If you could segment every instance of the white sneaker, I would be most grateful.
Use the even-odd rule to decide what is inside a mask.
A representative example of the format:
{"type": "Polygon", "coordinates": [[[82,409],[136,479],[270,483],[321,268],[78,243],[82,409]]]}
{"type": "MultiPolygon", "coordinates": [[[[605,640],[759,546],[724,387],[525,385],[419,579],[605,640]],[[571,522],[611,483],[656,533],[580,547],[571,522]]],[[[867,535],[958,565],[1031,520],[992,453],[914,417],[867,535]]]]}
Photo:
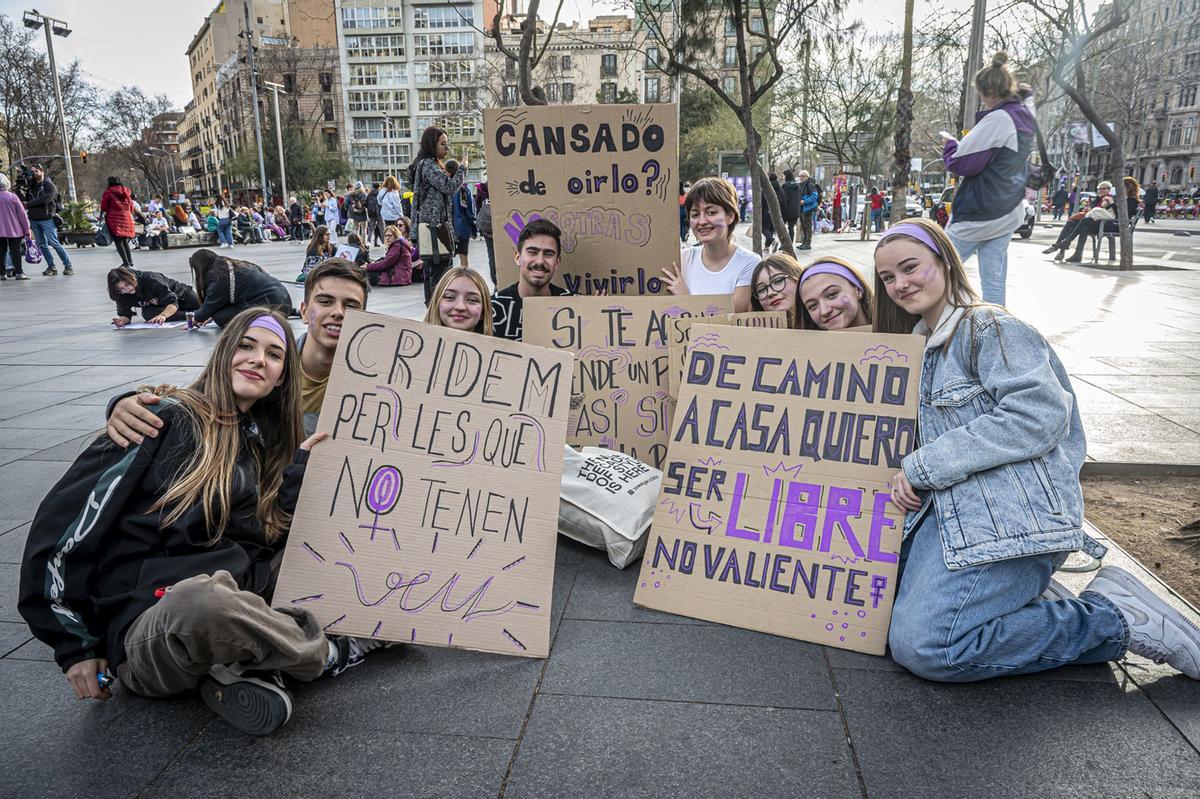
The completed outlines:
{"type": "Polygon", "coordinates": [[[217,715],[239,730],[250,735],[261,736],[273,733],[287,723],[292,711],[292,699],[278,674],[273,672],[245,672],[241,667],[217,665],[212,668],[208,676],[203,679],[198,687],[202,700],[217,715]]]}
{"type": "Polygon", "coordinates": [[[1181,614],[1158,597],[1151,589],[1125,570],[1115,566],[1108,566],[1101,569],[1085,590],[1095,592],[1111,601],[1123,614],[1131,630],[1129,651],[1160,663],[1164,662],[1193,679],[1200,679],[1200,630],[1181,614]]]}
{"type": "Polygon", "coordinates": [[[324,672],[326,676],[338,676],[349,669],[362,663],[370,652],[395,646],[394,642],[370,638],[362,638],[338,635],[326,636],[336,653],[331,650],[332,657],[324,672]]]}

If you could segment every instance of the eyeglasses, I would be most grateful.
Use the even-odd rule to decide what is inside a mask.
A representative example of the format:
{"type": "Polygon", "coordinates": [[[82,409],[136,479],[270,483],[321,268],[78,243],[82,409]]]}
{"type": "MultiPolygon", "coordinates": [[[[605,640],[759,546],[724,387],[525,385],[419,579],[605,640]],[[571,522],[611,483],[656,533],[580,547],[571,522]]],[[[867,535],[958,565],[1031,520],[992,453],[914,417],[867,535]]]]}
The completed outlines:
{"type": "Polygon", "coordinates": [[[755,298],[761,300],[772,293],[782,293],[790,277],[784,274],[778,274],[771,277],[769,281],[764,283],[760,283],[754,286],[753,291],[755,298]]]}

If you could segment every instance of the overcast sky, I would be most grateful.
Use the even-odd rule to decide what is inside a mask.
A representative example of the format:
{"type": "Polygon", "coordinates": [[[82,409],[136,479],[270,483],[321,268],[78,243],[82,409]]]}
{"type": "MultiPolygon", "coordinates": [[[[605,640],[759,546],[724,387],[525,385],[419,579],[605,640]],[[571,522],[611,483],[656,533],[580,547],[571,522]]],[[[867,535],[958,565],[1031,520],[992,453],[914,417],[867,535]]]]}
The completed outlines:
{"type": "MultiPolygon", "coordinates": [[[[68,38],[55,37],[55,54],[61,64],[78,57],[96,83],[107,90],[134,83],[150,94],[164,93],[181,109],[192,96],[185,51],[206,16],[217,4],[216,0],[38,0],[0,0],[0,12],[18,20],[23,11],[35,8],[49,16],[64,19],[73,31],[68,38]]],[[[867,4],[862,0],[850,0],[846,10],[848,17],[866,17],[873,29],[899,28],[903,19],[903,0],[885,0],[867,4]],[[870,14],[863,14],[866,5],[870,5],[870,14]]],[[[630,7],[620,0],[566,0],[561,18],[567,22],[630,7]]],[[[971,0],[951,0],[943,5],[969,7],[971,0]]],[[[929,2],[918,1],[918,18],[929,2]]],[[[552,8],[552,1],[543,5],[552,8]]]]}

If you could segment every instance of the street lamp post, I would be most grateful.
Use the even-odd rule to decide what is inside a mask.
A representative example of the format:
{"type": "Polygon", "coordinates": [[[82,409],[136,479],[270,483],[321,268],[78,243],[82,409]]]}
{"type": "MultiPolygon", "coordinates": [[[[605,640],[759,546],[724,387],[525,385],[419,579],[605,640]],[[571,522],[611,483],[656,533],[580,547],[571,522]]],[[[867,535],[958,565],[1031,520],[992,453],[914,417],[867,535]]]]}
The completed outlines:
{"type": "Polygon", "coordinates": [[[387,111],[383,111],[382,115],[385,125],[385,144],[386,152],[385,161],[388,174],[393,174],[392,164],[393,160],[392,135],[392,128],[393,124],[387,111]]]}
{"type": "Polygon", "coordinates": [[[256,80],[257,76],[254,64],[254,49],[253,35],[250,25],[250,19],[249,0],[243,1],[245,27],[244,31],[247,47],[247,60],[255,129],[255,136],[260,176],[260,183],[263,196],[264,208],[269,202],[269,191],[266,180],[262,141],[261,121],[258,102],[257,84],[256,80]]]}
{"type": "Polygon", "coordinates": [[[77,195],[66,125],[60,83],[54,56],[52,34],[64,37],[69,36],[71,32],[65,21],[43,15],[35,9],[23,13],[23,24],[30,29],[44,28],[45,33],[50,71],[52,76],[52,84],[57,108],[59,125],[63,146],[63,155],[68,184],[68,193],[73,202],[77,200],[77,195]]]}
{"type": "Polygon", "coordinates": [[[278,96],[280,92],[287,93],[279,83],[264,81],[264,85],[270,88],[273,94],[273,105],[281,181],[281,197],[283,202],[287,203],[288,192],[286,178],[285,162],[278,103],[278,96]]]}

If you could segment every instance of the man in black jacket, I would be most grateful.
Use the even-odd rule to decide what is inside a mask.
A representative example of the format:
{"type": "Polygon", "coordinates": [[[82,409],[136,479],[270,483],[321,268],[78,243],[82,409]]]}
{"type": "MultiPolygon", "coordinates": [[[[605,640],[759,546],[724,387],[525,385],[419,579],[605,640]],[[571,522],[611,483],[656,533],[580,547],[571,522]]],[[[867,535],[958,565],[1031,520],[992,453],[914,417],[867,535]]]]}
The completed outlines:
{"type": "Polygon", "coordinates": [[[34,180],[34,185],[27,206],[30,223],[39,248],[42,252],[46,261],[47,267],[42,274],[50,277],[58,274],[51,248],[58,253],[63,261],[63,275],[73,275],[73,270],[70,258],[60,242],[54,220],[59,204],[59,194],[55,185],[46,175],[42,166],[36,165],[31,168],[34,180]]]}
{"type": "Polygon", "coordinates": [[[380,188],[380,183],[375,182],[367,195],[367,205],[368,223],[366,240],[371,246],[383,243],[383,225],[380,213],[378,193],[380,188]]]}
{"type": "Polygon", "coordinates": [[[1152,181],[1150,185],[1145,191],[1143,202],[1143,210],[1144,220],[1148,223],[1155,223],[1156,211],[1156,206],[1159,200],[1159,191],[1156,182],[1152,181]]]}
{"type": "Polygon", "coordinates": [[[784,170],[784,182],[782,186],[782,194],[781,213],[788,230],[790,239],[795,242],[795,226],[801,214],[802,202],[801,198],[802,194],[800,184],[796,179],[793,170],[784,170]]]}

